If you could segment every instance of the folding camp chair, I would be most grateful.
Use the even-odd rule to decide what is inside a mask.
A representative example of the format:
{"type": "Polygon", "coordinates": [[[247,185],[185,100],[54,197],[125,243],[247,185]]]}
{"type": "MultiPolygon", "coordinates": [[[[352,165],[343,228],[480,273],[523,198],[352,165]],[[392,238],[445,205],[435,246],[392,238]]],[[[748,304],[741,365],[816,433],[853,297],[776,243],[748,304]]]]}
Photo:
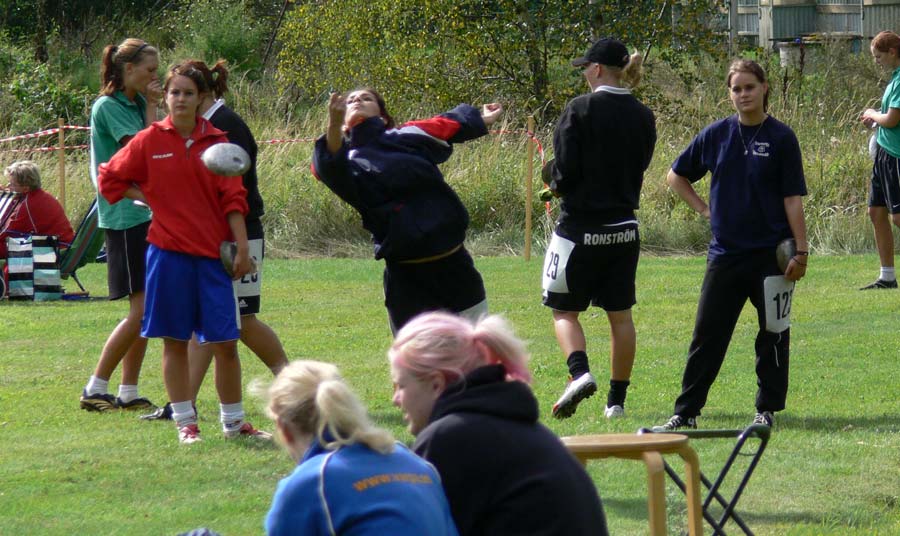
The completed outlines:
{"type": "MultiPolygon", "coordinates": [[[[733,520],[747,536],[753,536],[753,532],[735,511],[735,507],[748,483],[767,445],[771,431],[769,426],[754,424],[742,430],[678,430],[678,434],[686,435],[692,440],[711,438],[732,438],[737,437],[737,441],[725,464],[717,476],[715,482],[711,482],[701,471],[700,478],[708,492],[702,504],[703,516],[713,529],[713,535],[725,535],[724,526],[729,520],[733,520]],[[750,461],[744,474],[731,499],[727,501],[720,491],[721,486],[738,456],[750,456],[750,461]],[[714,499],[724,510],[719,518],[715,518],[709,508],[714,499]],[[750,439],[758,440],[755,451],[743,452],[745,444],[750,439]]],[[[686,491],[685,483],[666,462],[664,469],[668,475],[682,491],[686,491]]],[[[639,430],[638,434],[654,433],[649,429],[644,428],[639,430]]]]}
{"type": "Polygon", "coordinates": [[[11,216],[15,207],[23,197],[14,192],[5,190],[0,192],[0,231],[5,227],[7,221],[11,216]]]}
{"type": "Polygon", "coordinates": [[[94,199],[89,209],[76,230],[74,239],[67,250],[61,252],[59,261],[61,278],[66,280],[70,275],[77,284],[82,292],[87,292],[78,278],[76,273],[77,269],[94,260],[104,243],[104,231],[98,227],[98,208],[96,199],[94,199]]]}

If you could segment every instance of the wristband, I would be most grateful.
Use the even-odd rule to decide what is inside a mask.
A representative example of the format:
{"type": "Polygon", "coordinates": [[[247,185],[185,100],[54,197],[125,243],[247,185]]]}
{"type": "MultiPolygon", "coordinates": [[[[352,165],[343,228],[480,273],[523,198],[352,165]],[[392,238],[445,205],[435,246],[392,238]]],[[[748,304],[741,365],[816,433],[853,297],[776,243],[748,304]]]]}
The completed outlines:
{"type": "Polygon", "coordinates": [[[809,252],[807,251],[805,251],[799,250],[795,252],[795,256],[809,256],[809,252]]]}

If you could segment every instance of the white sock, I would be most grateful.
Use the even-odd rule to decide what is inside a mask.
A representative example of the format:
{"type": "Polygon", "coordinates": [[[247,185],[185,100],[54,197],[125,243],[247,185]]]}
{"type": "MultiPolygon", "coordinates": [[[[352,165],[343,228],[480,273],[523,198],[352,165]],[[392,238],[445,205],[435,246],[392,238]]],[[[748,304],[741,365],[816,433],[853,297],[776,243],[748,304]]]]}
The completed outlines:
{"type": "Polygon", "coordinates": [[[172,417],[179,429],[187,425],[197,423],[197,416],[192,403],[189,399],[189,401],[177,402],[172,402],[172,417]]]}
{"type": "Polygon", "coordinates": [[[886,267],[882,266],[880,272],[879,278],[885,281],[892,281],[896,280],[895,271],[894,267],[886,267]]]}
{"type": "Polygon", "coordinates": [[[104,380],[92,375],[89,380],[85,388],[85,391],[88,396],[98,394],[108,394],[108,380],[104,380]]]}
{"type": "Polygon", "coordinates": [[[122,402],[128,403],[138,398],[138,385],[132,385],[120,384],[118,390],[118,398],[122,400],[122,402]]]}
{"type": "Polygon", "coordinates": [[[233,404],[220,404],[220,418],[223,425],[223,429],[227,431],[237,429],[243,424],[245,415],[241,401],[233,404]]]}

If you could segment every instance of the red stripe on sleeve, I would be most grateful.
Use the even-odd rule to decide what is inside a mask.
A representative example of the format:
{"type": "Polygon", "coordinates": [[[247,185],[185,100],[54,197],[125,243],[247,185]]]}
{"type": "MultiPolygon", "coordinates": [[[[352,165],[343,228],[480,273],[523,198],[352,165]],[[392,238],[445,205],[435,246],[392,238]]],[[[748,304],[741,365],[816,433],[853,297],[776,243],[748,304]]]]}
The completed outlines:
{"type": "Polygon", "coordinates": [[[450,139],[460,130],[461,126],[459,122],[449,118],[440,116],[437,116],[427,120],[411,121],[402,126],[414,126],[421,129],[433,137],[446,141],[450,139]]]}

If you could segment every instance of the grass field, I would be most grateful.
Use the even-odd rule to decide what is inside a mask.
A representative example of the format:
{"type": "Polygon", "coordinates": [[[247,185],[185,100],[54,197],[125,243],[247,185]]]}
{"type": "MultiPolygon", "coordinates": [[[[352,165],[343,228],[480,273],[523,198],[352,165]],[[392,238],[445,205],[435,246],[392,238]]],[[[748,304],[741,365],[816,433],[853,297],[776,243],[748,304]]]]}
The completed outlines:
{"type": "MultiPolygon", "coordinates": [[[[105,337],[126,309],[126,303],[100,301],[42,304],[0,303],[0,462],[0,534],[125,535],[172,534],[205,525],[226,535],[259,534],[277,480],[292,470],[292,461],[279,449],[240,441],[226,443],[218,433],[218,407],[211,380],[204,385],[198,405],[205,442],[188,447],[178,445],[173,425],[138,421],[132,413],[92,414],[78,410],[78,395],[94,366],[105,337]]],[[[900,535],[900,396],[897,323],[900,295],[896,290],[862,293],[855,289],[876,276],[877,258],[870,256],[811,257],[809,273],[795,292],[791,385],[787,411],[781,413],[766,453],[738,508],[758,535],[900,535]]],[[[540,258],[478,258],[486,283],[492,311],[507,316],[531,349],[534,386],[546,424],[559,434],[629,432],[666,420],[677,395],[704,265],[701,257],[644,257],[638,272],[638,306],[633,310],[638,332],[638,355],[625,419],[609,422],[602,417],[603,395],[585,401],[573,418],[559,423],[548,418],[550,408],[565,382],[566,369],[552,333],[549,312],[540,305],[540,258]]],[[[381,264],[363,259],[272,260],[266,264],[263,318],[280,334],[290,358],[334,361],[364,400],[376,420],[403,440],[411,440],[391,400],[391,387],[384,353],[391,341],[381,300],[381,264]]],[[[699,425],[705,428],[742,428],[753,417],[755,313],[749,303],[736,330],[729,354],[699,425]]],[[[615,536],[647,533],[646,490],[644,465],[628,461],[606,460],[590,464],[615,536]]],[[[603,383],[608,379],[606,318],[594,309],[584,317],[593,369],[603,383]]],[[[159,341],[151,341],[141,381],[142,394],[164,403],[159,341]]],[[[707,472],[718,470],[730,446],[708,440],[693,443],[707,472]]],[[[685,523],[685,499],[672,484],[667,485],[670,533],[679,534],[685,523]]],[[[105,267],[92,264],[81,271],[93,295],[105,296],[105,267]]],[[[257,359],[242,348],[245,384],[269,374],[257,359]]],[[[248,417],[259,427],[271,430],[258,401],[247,398],[248,417]]],[[[119,383],[118,370],[110,383],[113,391],[119,383]]]]}

